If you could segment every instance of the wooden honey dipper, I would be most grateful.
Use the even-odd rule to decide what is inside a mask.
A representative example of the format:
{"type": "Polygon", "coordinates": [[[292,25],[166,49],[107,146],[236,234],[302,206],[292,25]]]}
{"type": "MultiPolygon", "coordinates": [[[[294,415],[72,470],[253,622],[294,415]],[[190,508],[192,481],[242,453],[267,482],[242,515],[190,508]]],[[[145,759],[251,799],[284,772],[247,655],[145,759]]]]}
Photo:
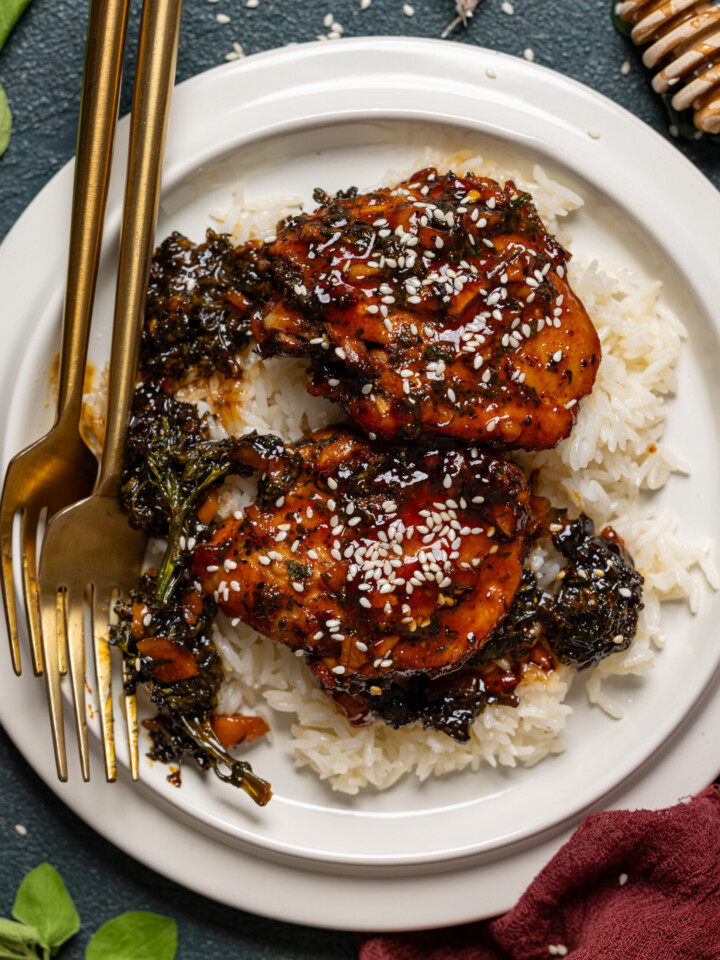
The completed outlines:
{"type": "Polygon", "coordinates": [[[720,5],[715,5],[709,0],[628,0],[617,4],[615,10],[618,17],[634,26],[630,35],[637,45],[650,44],[643,56],[643,62],[650,69],[660,68],[652,81],[653,90],[661,94],[670,94],[677,88],[671,100],[672,107],[679,112],[692,107],[694,114],[694,125],[700,131],[711,134],[720,133],[720,5]]]}

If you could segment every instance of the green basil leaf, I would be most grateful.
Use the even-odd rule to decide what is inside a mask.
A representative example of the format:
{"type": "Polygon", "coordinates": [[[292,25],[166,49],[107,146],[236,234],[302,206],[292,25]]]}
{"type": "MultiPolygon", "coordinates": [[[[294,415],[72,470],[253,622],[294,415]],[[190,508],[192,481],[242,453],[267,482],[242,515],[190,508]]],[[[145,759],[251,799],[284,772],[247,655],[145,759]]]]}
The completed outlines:
{"type": "Polygon", "coordinates": [[[1,157],[8,145],[10,139],[12,128],[12,116],[5,92],[1,84],[0,87],[0,155],[1,157]]]}
{"type": "Polygon", "coordinates": [[[38,960],[37,948],[40,944],[40,937],[36,929],[25,924],[2,918],[0,922],[0,960],[38,960]]]}
{"type": "Polygon", "coordinates": [[[11,30],[30,0],[0,0],[0,48],[1,50],[11,30]]]}
{"type": "Polygon", "coordinates": [[[35,928],[39,934],[41,946],[50,949],[57,948],[77,932],[80,925],[79,917],[62,879],[55,869],[49,864],[44,863],[28,874],[21,883],[16,896],[13,912],[15,918],[35,928]]]}
{"type": "Polygon", "coordinates": [[[0,918],[0,948],[17,944],[22,945],[31,945],[40,943],[40,939],[37,930],[33,927],[23,923],[13,921],[8,919],[0,918]]]}
{"type": "Polygon", "coordinates": [[[177,931],[175,921],[149,912],[127,912],[105,923],[95,934],[87,947],[86,960],[174,960],[177,948],[177,931]]]}

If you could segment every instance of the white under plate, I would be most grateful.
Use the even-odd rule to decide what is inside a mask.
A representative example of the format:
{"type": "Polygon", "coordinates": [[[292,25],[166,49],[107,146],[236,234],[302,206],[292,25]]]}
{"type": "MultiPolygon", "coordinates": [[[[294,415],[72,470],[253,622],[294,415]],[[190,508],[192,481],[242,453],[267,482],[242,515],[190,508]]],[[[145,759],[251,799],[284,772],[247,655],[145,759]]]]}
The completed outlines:
{"type": "MultiPolygon", "coordinates": [[[[619,261],[664,280],[666,300],[691,330],[679,369],[680,391],[668,417],[668,439],[693,468],[691,479],[673,478],[660,499],[679,516],[684,536],[720,540],[718,392],[718,321],[714,280],[718,251],[719,194],[681,154],[629,114],[585,88],[538,66],[466,45],[386,38],[308,45],[271,52],[196,77],[177,88],[170,125],[158,241],[176,228],[197,241],[212,223],[208,211],[230,207],[233,187],[241,183],[248,197],[298,193],[310,204],[312,188],[368,187],[390,168],[406,168],[427,144],[449,154],[464,146],[529,173],[536,161],[583,194],[587,203],[569,222],[575,252],[619,261]]],[[[665,623],[669,641],[648,680],[616,685],[612,692],[627,714],[619,724],[586,704],[579,683],[570,700],[575,710],[563,738],[568,751],[531,769],[482,769],[420,784],[409,777],[382,795],[370,791],[348,798],[334,793],[307,771],[296,772],[281,728],[272,743],[255,745],[248,756],[257,772],[271,780],[276,795],[268,807],[258,811],[244,794],[186,769],[181,790],[167,785],[164,767],[143,761],[141,786],[103,784],[99,756],[95,756],[93,782],[82,786],[76,767],[67,786],[55,783],[41,682],[12,679],[9,664],[0,671],[0,718],[30,762],[65,801],[116,844],[178,881],[231,904],[285,919],[346,928],[402,928],[473,919],[507,909],[560,841],[546,838],[573,825],[587,810],[634,801],[659,807],[707,784],[717,772],[718,759],[704,754],[697,723],[686,728],[684,752],[667,742],[711,682],[720,654],[716,636],[720,598],[709,594],[695,618],[684,607],[668,610],[665,623]],[[129,804],[137,813],[137,833],[116,813],[129,804]],[[676,781],[676,771],[687,766],[688,749],[694,759],[686,779],[676,781]],[[407,896],[390,893],[400,881],[407,896]]],[[[72,171],[69,165],[47,186],[19,221],[0,250],[0,288],[3,292],[2,386],[4,407],[3,463],[49,426],[47,374],[57,351],[72,171]]],[[[91,351],[96,364],[107,358],[114,286],[112,264],[117,242],[123,178],[119,169],[113,180],[91,351]]],[[[126,156],[127,122],[121,123],[117,158],[126,156]]]]}

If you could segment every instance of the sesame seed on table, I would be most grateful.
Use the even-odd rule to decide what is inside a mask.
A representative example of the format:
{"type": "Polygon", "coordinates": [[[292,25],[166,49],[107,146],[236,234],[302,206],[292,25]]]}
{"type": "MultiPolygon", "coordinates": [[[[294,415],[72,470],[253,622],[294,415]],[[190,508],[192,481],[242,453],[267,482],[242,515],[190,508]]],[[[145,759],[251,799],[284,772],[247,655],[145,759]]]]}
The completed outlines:
{"type": "MultiPolygon", "coordinates": [[[[171,916],[179,923],[179,960],[225,955],[233,960],[349,960],[358,954],[353,934],[290,925],[232,910],[187,891],[130,859],[88,828],[56,798],[29,767],[4,733],[0,730],[0,772],[3,802],[0,806],[0,915],[9,916],[14,891],[25,873],[46,859],[61,870],[83,918],[83,931],[61,954],[68,960],[81,960],[91,930],[121,911],[147,909],[171,916]]],[[[0,239],[35,195],[74,153],[87,12],[87,0],[33,0],[0,54],[0,77],[14,114],[14,129],[8,150],[0,160],[0,239]]],[[[225,62],[287,44],[324,38],[326,43],[342,42],[342,36],[403,35],[438,38],[456,17],[453,0],[328,0],[301,4],[295,0],[186,0],[178,61],[178,81],[225,62]]],[[[551,67],[617,101],[671,141],[663,106],[650,92],[650,81],[635,47],[612,29],[608,3],[570,4],[565,0],[516,0],[511,4],[482,0],[466,29],[458,23],[448,35],[454,42],[485,46],[551,67]]],[[[720,189],[720,150],[703,141],[680,144],[680,148],[720,189]]],[[[135,54],[141,2],[133,0],[128,49],[135,54]]],[[[132,69],[127,64],[121,109],[124,114],[130,107],[132,69]]],[[[552,955],[563,956],[559,939],[552,955]]]]}

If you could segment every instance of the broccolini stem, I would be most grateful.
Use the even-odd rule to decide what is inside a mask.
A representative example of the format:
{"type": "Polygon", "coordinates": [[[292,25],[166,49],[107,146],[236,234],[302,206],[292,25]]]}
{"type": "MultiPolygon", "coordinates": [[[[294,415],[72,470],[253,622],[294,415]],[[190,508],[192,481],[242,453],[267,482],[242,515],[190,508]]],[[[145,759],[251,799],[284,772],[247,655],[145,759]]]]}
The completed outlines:
{"type": "Polygon", "coordinates": [[[190,719],[181,714],[175,715],[189,736],[203,749],[209,762],[217,776],[224,781],[240,787],[260,806],[266,805],[272,797],[271,784],[254,774],[250,764],[233,758],[225,751],[217,739],[207,718],[201,721],[190,719]],[[229,767],[229,773],[225,773],[219,765],[229,767]]]}
{"type": "Polygon", "coordinates": [[[182,573],[182,552],[179,547],[180,538],[183,532],[185,517],[185,512],[180,512],[172,509],[169,527],[167,545],[158,577],[156,587],[156,598],[158,602],[164,605],[168,602],[182,573]]]}

